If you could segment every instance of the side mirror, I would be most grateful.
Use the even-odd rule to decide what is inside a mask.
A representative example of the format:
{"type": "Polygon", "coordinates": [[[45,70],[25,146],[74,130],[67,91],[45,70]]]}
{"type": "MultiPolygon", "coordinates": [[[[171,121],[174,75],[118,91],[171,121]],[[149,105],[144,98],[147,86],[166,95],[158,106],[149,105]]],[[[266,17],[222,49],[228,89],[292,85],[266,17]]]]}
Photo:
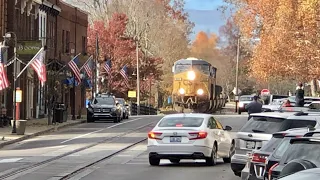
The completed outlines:
{"type": "Polygon", "coordinates": [[[229,131],[233,130],[232,129],[232,127],[228,126],[226,126],[224,130],[229,131]]]}

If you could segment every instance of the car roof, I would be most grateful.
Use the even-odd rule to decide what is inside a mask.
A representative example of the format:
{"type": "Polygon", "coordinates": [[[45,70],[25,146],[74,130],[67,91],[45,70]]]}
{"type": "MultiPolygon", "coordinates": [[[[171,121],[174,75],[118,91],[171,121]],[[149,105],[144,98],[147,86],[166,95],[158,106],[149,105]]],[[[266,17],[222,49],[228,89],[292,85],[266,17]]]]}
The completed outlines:
{"type": "Polygon", "coordinates": [[[165,117],[196,117],[209,118],[213,116],[211,114],[197,113],[179,113],[175,114],[172,114],[164,116],[165,117]]]}
{"type": "Polygon", "coordinates": [[[285,119],[293,115],[294,115],[295,112],[264,112],[260,113],[255,113],[251,114],[251,116],[260,117],[270,117],[277,118],[281,118],[285,119]]]}
{"type": "Polygon", "coordinates": [[[282,131],[274,133],[275,134],[287,134],[284,136],[292,136],[305,135],[306,133],[313,132],[320,132],[320,129],[310,130],[310,128],[306,127],[302,127],[304,128],[299,128],[289,129],[285,131],[282,131]]]}

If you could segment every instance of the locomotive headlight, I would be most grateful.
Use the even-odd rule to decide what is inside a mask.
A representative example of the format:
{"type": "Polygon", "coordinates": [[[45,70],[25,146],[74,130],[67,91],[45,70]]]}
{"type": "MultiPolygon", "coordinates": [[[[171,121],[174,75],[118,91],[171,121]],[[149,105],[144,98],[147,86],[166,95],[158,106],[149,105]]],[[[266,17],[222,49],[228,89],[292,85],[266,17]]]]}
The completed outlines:
{"type": "Polygon", "coordinates": [[[194,80],[196,76],[194,71],[189,71],[187,75],[188,80],[194,80]]]}
{"type": "Polygon", "coordinates": [[[179,91],[180,94],[185,94],[185,90],[182,88],[180,88],[179,91]]]}
{"type": "Polygon", "coordinates": [[[203,89],[198,89],[197,92],[198,95],[203,95],[204,92],[203,89]]]}

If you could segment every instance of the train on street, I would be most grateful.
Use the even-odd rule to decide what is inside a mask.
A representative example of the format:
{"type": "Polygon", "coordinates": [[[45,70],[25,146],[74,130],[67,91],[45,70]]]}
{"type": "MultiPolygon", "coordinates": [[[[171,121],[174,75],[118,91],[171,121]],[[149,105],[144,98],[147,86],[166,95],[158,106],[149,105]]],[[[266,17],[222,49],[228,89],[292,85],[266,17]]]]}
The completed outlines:
{"type": "Polygon", "coordinates": [[[173,76],[173,89],[172,93],[173,107],[175,111],[180,112],[213,113],[221,109],[225,106],[226,98],[222,94],[222,87],[216,84],[216,78],[217,68],[216,68],[208,62],[204,60],[191,57],[186,59],[181,59],[175,62],[172,68],[173,76]]]}

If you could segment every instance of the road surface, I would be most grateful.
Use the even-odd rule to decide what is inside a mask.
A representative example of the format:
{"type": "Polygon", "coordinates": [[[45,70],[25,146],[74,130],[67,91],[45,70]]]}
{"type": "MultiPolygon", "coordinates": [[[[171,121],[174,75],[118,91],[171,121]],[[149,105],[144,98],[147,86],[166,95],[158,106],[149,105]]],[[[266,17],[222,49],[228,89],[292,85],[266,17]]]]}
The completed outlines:
{"type": "MultiPolygon", "coordinates": [[[[147,134],[161,118],[161,116],[141,116],[139,117],[130,117],[130,119],[117,124],[109,122],[100,122],[87,124],[83,124],[60,131],[52,134],[41,136],[5,147],[0,150],[0,179],[35,180],[83,179],[84,180],[102,180],[106,179],[115,180],[146,180],[150,179],[155,180],[175,180],[179,179],[188,180],[200,179],[222,180],[239,180],[233,174],[230,168],[230,164],[224,164],[222,160],[215,167],[206,167],[203,161],[182,161],[179,165],[174,165],[166,160],[162,160],[160,167],[151,167],[148,163],[148,156],[146,152],[146,138],[147,134]]],[[[232,136],[246,121],[247,115],[216,115],[216,117],[224,126],[228,125],[233,128],[232,136]]]]}

